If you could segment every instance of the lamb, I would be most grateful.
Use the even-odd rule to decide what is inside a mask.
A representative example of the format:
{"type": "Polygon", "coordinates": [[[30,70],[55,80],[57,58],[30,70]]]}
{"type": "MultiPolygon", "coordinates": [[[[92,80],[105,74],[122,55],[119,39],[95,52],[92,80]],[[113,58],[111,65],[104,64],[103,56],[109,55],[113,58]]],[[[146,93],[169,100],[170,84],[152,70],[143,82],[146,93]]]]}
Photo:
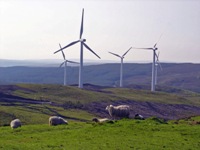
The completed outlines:
{"type": "Polygon", "coordinates": [[[11,128],[14,129],[20,127],[21,127],[21,121],[19,119],[15,119],[11,121],[10,124],[11,128]]]}
{"type": "Polygon", "coordinates": [[[106,107],[106,110],[108,110],[109,114],[113,119],[120,118],[129,118],[130,111],[130,107],[127,105],[122,105],[116,106],[110,105],[106,107]]]}
{"type": "Polygon", "coordinates": [[[54,126],[64,124],[68,124],[67,120],[63,119],[62,117],[56,116],[51,116],[49,119],[49,124],[50,126],[54,126]]]}
{"type": "Polygon", "coordinates": [[[99,118],[94,118],[91,120],[97,123],[105,123],[110,122],[108,123],[113,123],[113,121],[107,118],[97,119],[99,118]]]}
{"type": "Polygon", "coordinates": [[[138,114],[136,114],[134,118],[136,119],[143,120],[144,120],[144,117],[142,115],[138,114]]]}

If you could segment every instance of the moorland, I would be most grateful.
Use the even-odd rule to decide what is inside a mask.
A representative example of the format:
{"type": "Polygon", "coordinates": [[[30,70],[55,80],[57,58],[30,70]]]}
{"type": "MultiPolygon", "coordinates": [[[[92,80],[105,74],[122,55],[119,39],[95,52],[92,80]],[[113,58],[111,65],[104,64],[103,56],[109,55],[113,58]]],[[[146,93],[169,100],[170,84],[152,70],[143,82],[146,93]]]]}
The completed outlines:
{"type": "MultiPolygon", "coordinates": [[[[1,80],[0,91],[0,149],[6,150],[15,149],[23,150],[28,149],[89,149],[181,149],[198,149],[200,145],[200,104],[199,81],[199,74],[198,65],[192,64],[177,64],[180,68],[176,69],[176,64],[169,64],[163,65],[163,71],[159,72],[158,83],[156,88],[156,92],[151,92],[149,87],[151,73],[147,71],[150,66],[150,64],[140,66],[140,72],[135,65],[130,65],[129,71],[125,71],[125,88],[120,88],[117,86],[119,82],[118,76],[119,70],[119,65],[110,64],[109,69],[106,71],[107,66],[98,65],[94,67],[103,67],[105,72],[102,72],[97,68],[95,72],[86,67],[85,72],[88,75],[83,78],[88,82],[82,90],[77,87],[76,82],[69,86],[63,86],[62,83],[63,68],[56,68],[52,67],[48,68],[20,67],[11,67],[1,68],[4,79],[1,80]],[[101,118],[111,118],[105,108],[109,104],[115,105],[126,104],[130,106],[130,118],[114,121],[114,123],[99,124],[92,122],[92,118],[96,117],[101,118]],[[53,115],[57,115],[67,119],[70,124],[52,127],[48,125],[48,118],[53,115]],[[18,117],[22,122],[22,127],[12,130],[9,126],[10,121],[18,117]],[[137,120],[133,118],[137,113],[144,116],[146,120],[137,120]],[[110,68],[115,69],[114,78],[111,78],[113,72],[109,71],[110,68]],[[190,71],[184,71],[187,66],[190,71]],[[138,72],[132,76],[133,71],[138,72]],[[98,83],[96,84],[87,84],[89,83],[98,83]],[[59,73],[60,77],[56,77],[59,73]],[[92,79],[92,75],[96,80],[92,79]],[[55,79],[57,78],[60,83],[55,79]]],[[[71,73],[75,73],[77,68],[70,67],[68,69],[75,69],[71,73]]],[[[73,74],[73,78],[79,75],[76,73],[77,75],[73,74]]],[[[68,81],[73,81],[71,76],[68,81]]]]}

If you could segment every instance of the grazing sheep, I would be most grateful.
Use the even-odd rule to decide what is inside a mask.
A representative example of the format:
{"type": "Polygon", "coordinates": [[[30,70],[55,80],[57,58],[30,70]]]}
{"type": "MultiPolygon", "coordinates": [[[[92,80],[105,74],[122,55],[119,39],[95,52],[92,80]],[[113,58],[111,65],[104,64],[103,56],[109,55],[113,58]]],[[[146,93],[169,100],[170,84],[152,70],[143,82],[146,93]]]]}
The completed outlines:
{"type": "Polygon", "coordinates": [[[122,105],[116,106],[110,105],[106,107],[106,110],[108,110],[109,114],[113,119],[120,118],[129,118],[130,111],[130,107],[127,105],[122,105]]]}
{"type": "Polygon", "coordinates": [[[12,129],[16,128],[21,127],[21,121],[19,119],[15,119],[11,121],[10,124],[10,125],[12,129]]]}
{"type": "Polygon", "coordinates": [[[54,126],[64,124],[68,124],[67,120],[63,119],[62,117],[56,116],[51,116],[49,119],[49,124],[50,126],[54,126]]]}
{"type": "Polygon", "coordinates": [[[97,123],[105,123],[110,122],[108,123],[113,123],[113,121],[107,118],[100,119],[96,118],[94,118],[91,120],[97,123]]]}
{"type": "Polygon", "coordinates": [[[136,119],[143,120],[144,120],[144,117],[142,115],[138,114],[136,114],[134,118],[136,119]]]}

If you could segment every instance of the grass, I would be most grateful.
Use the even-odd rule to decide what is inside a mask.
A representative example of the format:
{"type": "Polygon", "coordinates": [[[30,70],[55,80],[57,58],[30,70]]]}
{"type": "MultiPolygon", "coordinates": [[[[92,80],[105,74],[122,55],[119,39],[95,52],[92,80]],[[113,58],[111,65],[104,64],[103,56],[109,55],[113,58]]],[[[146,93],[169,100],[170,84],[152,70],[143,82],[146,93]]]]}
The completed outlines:
{"type": "Polygon", "coordinates": [[[137,90],[126,88],[106,88],[101,90],[101,92],[95,91],[91,91],[70,86],[52,85],[27,84],[18,84],[18,86],[27,89],[25,90],[20,90],[14,91],[14,95],[15,95],[38,100],[50,100],[50,101],[62,104],[66,102],[81,103],[83,104],[92,102],[101,101],[125,100],[143,101],[147,101],[163,103],[172,104],[180,104],[199,105],[200,107],[200,101],[197,100],[200,98],[200,94],[192,92],[186,91],[181,91],[183,92],[178,91],[178,94],[174,93],[172,94],[164,92],[156,92],[152,93],[151,91],[141,90],[137,90]]]}
{"type": "Polygon", "coordinates": [[[192,92],[187,94],[187,96],[186,97],[184,92],[182,97],[181,93],[179,94],[172,94],[164,92],[154,92],[143,90],[137,90],[126,88],[109,88],[111,89],[106,89],[106,91],[111,92],[113,96],[116,96],[118,100],[121,99],[128,100],[141,101],[145,101],[161,103],[170,104],[182,104],[195,105],[199,105],[200,107],[200,101],[197,101],[198,98],[200,98],[200,96],[199,94],[195,94],[192,92]]]}
{"type": "Polygon", "coordinates": [[[68,86],[55,85],[51,85],[31,84],[18,84],[19,87],[24,88],[24,89],[17,90],[13,92],[14,95],[37,100],[49,100],[53,102],[59,103],[63,104],[62,103],[69,101],[75,102],[88,103],[94,101],[98,101],[104,99],[110,99],[109,95],[102,93],[86,90],[80,89],[76,87],[68,86]]]}
{"type": "Polygon", "coordinates": [[[23,124],[27,125],[28,124],[42,124],[47,123],[48,125],[48,120],[49,116],[56,115],[63,116],[68,120],[81,120],[88,121],[95,116],[85,111],[77,109],[67,109],[67,110],[61,107],[55,107],[47,105],[24,105],[22,106],[0,106],[0,126],[5,126],[10,124],[10,121],[16,118],[20,118],[23,124]]]}
{"type": "Polygon", "coordinates": [[[172,94],[161,92],[153,93],[149,91],[129,89],[125,88],[106,88],[99,91],[91,91],[84,89],[80,89],[76,87],[56,85],[19,84],[17,89],[11,92],[12,95],[19,96],[29,99],[42,100],[48,100],[57,104],[59,104],[54,106],[47,104],[28,104],[16,102],[0,102],[0,150],[28,150],[42,149],[45,150],[63,150],[67,149],[74,150],[86,150],[90,149],[97,150],[103,149],[124,150],[138,149],[145,150],[168,149],[195,150],[200,148],[200,117],[192,117],[192,118],[166,122],[160,119],[155,118],[151,118],[144,120],[125,119],[117,121],[113,124],[96,124],[89,121],[95,116],[87,112],[87,111],[75,108],[88,103],[94,102],[122,100],[147,101],[171,104],[186,104],[200,106],[199,98],[199,94],[179,91],[179,94],[172,94]],[[64,116],[69,121],[69,125],[64,125],[52,127],[48,126],[48,117],[54,115],[64,116]],[[23,127],[13,130],[8,126],[10,121],[15,118],[20,118],[23,127]],[[67,106],[74,106],[73,109],[67,106]]]}
{"type": "Polygon", "coordinates": [[[126,119],[118,121],[113,124],[100,124],[77,122],[70,122],[69,125],[65,125],[50,127],[46,124],[36,125],[29,125],[13,130],[8,127],[1,127],[0,130],[1,135],[0,138],[0,149],[8,150],[13,149],[19,150],[27,149],[31,150],[38,149],[48,150],[52,149],[56,150],[65,149],[75,150],[102,149],[125,150],[138,149],[144,150],[147,149],[170,149],[195,150],[199,149],[200,145],[200,125],[194,125],[192,126],[186,123],[184,124],[164,123],[158,119],[150,118],[146,120],[134,120],[126,119]]]}
{"type": "Polygon", "coordinates": [[[23,124],[41,124],[45,123],[49,116],[54,115],[58,115],[66,117],[73,120],[90,120],[95,116],[89,113],[85,110],[81,110],[80,108],[87,103],[104,101],[108,102],[121,100],[145,101],[172,104],[186,104],[191,105],[200,106],[199,95],[200,94],[192,92],[186,91],[178,91],[177,96],[175,93],[171,94],[162,92],[157,92],[153,93],[149,91],[141,90],[137,90],[125,88],[105,88],[98,91],[93,91],[84,89],[80,89],[76,87],[70,86],[53,85],[45,84],[18,84],[16,89],[8,92],[13,95],[18,96],[29,99],[40,100],[46,100],[50,101],[59,105],[60,106],[53,106],[46,104],[29,104],[13,102],[14,103],[6,102],[0,102],[0,126],[8,125],[12,119],[16,118],[20,118],[23,124]]]}

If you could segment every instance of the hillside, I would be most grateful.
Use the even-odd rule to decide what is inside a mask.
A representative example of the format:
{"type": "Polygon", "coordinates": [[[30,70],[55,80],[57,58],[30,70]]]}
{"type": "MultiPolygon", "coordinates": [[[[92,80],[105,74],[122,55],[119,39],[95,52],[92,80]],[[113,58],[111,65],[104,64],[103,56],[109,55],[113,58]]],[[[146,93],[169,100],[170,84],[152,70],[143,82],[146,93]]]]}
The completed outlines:
{"type": "Polygon", "coordinates": [[[24,124],[40,124],[47,123],[48,117],[51,115],[57,115],[62,116],[70,120],[79,121],[88,121],[95,117],[109,117],[108,113],[105,109],[106,106],[111,104],[113,105],[126,104],[130,105],[131,109],[130,117],[134,119],[134,115],[138,113],[143,115],[146,118],[154,116],[165,119],[169,120],[173,119],[173,120],[187,117],[200,115],[200,94],[192,92],[181,90],[177,90],[177,93],[172,94],[164,92],[159,92],[153,93],[149,91],[141,90],[137,90],[129,88],[114,88],[90,85],[91,84],[84,85],[85,89],[80,89],[76,87],[71,86],[51,85],[43,84],[45,85],[33,84],[20,84],[16,85],[8,85],[0,86],[0,125],[8,125],[10,120],[14,118],[20,118],[24,124]]]}
{"type": "Polygon", "coordinates": [[[74,122],[70,121],[69,125],[52,126],[48,126],[48,124],[36,125],[25,125],[20,128],[13,130],[10,129],[10,127],[0,127],[0,149],[5,150],[42,150],[62,150],[66,149],[75,150],[87,150],[92,149],[99,150],[103,149],[104,150],[124,150],[122,149],[131,150],[135,149],[142,150],[147,150],[145,149],[153,150],[157,149],[159,150],[163,149],[172,150],[176,149],[181,150],[199,150],[200,143],[199,139],[200,131],[200,117],[194,117],[187,119],[174,122],[172,121],[166,122],[161,119],[156,118],[152,117],[145,120],[124,119],[117,121],[113,123],[97,124],[90,122],[74,122]]]}
{"type": "MultiPolygon", "coordinates": [[[[0,67],[0,85],[7,84],[25,83],[48,84],[63,84],[63,68],[55,67],[25,67],[19,66],[21,67],[0,67]]],[[[200,64],[191,64],[187,63],[183,64],[167,63],[162,63],[162,72],[158,67],[158,87],[173,87],[177,88],[184,89],[196,92],[200,92],[200,64]]],[[[84,67],[83,78],[84,83],[88,83],[103,86],[119,86],[119,74],[120,64],[104,64],[100,65],[93,65],[84,67]]],[[[124,64],[124,86],[129,87],[143,89],[150,89],[151,79],[151,64],[124,64]]],[[[67,69],[67,80],[68,84],[73,85],[78,83],[78,67],[69,66],[67,69]]]]}

